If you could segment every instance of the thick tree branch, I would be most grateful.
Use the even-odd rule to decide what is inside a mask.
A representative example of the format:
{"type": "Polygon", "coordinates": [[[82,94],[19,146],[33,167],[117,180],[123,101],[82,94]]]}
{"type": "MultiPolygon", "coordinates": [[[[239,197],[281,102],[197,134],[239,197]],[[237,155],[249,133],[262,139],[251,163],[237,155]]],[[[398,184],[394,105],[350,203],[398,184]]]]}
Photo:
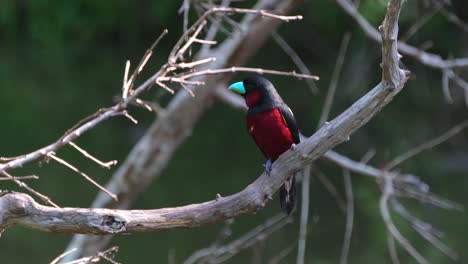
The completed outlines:
{"type": "Polygon", "coordinates": [[[386,41],[394,39],[397,32],[397,20],[401,7],[402,0],[391,0],[387,9],[387,14],[382,27],[383,44],[382,49],[384,55],[382,64],[383,72],[388,71],[388,79],[380,83],[340,115],[321,128],[313,135],[292,149],[283,154],[273,165],[270,175],[263,174],[255,181],[240,192],[232,195],[203,203],[171,208],[151,210],[122,210],[102,209],[56,208],[40,205],[27,195],[18,193],[8,193],[0,197],[0,229],[4,229],[12,225],[19,225],[43,231],[100,234],[148,232],[179,227],[194,227],[254,212],[263,207],[270,198],[290,175],[312,162],[340,143],[347,141],[352,133],[365,124],[383,108],[403,87],[407,79],[407,73],[398,68],[399,55],[396,51],[396,41],[386,41]]]}

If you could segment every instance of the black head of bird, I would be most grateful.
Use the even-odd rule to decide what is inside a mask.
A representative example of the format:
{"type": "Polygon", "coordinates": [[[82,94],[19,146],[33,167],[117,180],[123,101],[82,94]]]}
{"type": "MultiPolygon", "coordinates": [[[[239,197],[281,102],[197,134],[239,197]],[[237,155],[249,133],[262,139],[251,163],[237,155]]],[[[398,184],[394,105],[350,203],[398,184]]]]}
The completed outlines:
{"type": "Polygon", "coordinates": [[[281,104],[283,104],[283,101],[279,95],[271,82],[265,78],[257,75],[257,76],[248,77],[241,82],[237,82],[231,85],[229,89],[243,96],[249,108],[261,106],[265,106],[262,108],[272,108],[277,107],[281,104]]]}

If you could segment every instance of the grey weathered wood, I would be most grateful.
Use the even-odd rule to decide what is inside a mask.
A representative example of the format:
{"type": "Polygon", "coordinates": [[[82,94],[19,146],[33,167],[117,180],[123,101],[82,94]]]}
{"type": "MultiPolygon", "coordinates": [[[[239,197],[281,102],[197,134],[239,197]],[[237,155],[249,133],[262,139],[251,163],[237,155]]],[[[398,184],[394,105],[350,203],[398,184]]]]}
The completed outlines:
{"type": "Polygon", "coordinates": [[[320,128],[315,134],[305,140],[294,148],[281,155],[273,165],[271,175],[262,174],[257,180],[238,193],[203,203],[171,208],[148,210],[123,210],[72,208],[57,208],[40,205],[29,196],[21,193],[3,193],[0,199],[0,231],[12,225],[18,225],[43,231],[74,233],[101,234],[149,232],[173,228],[198,226],[249,213],[255,212],[263,206],[282,184],[287,177],[313,161],[337,145],[349,139],[350,135],[374,116],[402,89],[408,77],[408,73],[399,69],[398,64],[400,56],[397,52],[395,39],[397,32],[397,22],[402,0],[390,0],[387,15],[382,26],[383,47],[383,81],[356,102],[340,115],[320,128]]]}

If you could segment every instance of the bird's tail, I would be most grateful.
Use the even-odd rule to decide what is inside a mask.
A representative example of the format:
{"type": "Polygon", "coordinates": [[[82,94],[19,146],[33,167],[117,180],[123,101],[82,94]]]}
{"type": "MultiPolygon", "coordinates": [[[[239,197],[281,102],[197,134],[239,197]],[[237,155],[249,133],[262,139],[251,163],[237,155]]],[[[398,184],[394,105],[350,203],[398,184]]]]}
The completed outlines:
{"type": "Polygon", "coordinates": [[[296,184],[295,175],[293,175],[283,183],[283,184],[280,188],[279,192],[280,200],[280,204],[283,211],[284,212],[289,216],[295,207],[296,201],[296,184]]]}

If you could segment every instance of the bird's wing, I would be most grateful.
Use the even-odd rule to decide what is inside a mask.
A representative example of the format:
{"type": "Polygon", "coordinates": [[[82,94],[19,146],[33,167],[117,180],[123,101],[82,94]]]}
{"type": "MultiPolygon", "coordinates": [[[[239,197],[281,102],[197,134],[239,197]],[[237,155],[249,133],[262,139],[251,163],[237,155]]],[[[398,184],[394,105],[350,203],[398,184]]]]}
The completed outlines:
{"type": "Polygon", "coordinates": [[[292,111],[287,105],[283,105],[279,107],[279,109],[284,121],[289,129],[292,135],[295,144],[297,144],[300,142],[300,138],[298,129],[297,124],[292,111]]]}

